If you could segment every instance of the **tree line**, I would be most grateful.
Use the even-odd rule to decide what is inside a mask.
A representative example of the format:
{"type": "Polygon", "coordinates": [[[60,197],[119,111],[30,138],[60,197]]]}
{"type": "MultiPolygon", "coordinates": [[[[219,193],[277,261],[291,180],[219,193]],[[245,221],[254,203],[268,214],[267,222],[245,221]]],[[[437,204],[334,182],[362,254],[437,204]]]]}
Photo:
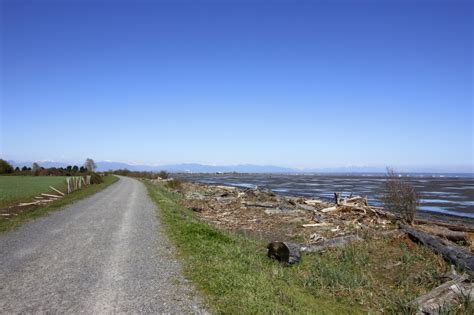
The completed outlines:
{"type": "Polygon", "coordinates": [[[0,174],[30,175],[37,176],[71,176],[81,174],[93,173],[96,169],[96,165],[93,159],[88,158],[82,166],[74,165],[69,165],[65,167],[52,167],[48,168],[42,167],[39,163],[35,162],[30,166],[32,167],[24,166],[21,168],[17,166],[15,168],[7,161],[0,159],[0,174]]]}

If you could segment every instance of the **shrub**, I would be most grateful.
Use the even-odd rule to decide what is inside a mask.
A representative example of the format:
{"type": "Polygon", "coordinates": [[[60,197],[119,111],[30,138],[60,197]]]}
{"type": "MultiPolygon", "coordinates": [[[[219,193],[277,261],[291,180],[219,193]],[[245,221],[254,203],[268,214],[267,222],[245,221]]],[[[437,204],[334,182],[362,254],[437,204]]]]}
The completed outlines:
{"type": "Polygon", "coordinates": [[[166,187],[173,190],[180,190],[182,187],[182,180],[178,179],[173,179],[167,182],[166,183],[166,187]]]}
{"type": "Polygon", "coordinates": [[[14,170],[12,165],[6,161],[2,159],[0,159],[0,174],[4,174],[13,173],[14,170]]]}
{"type": "Polygon", "coordinates": [[[391,211],[398,214],[409,224],[413,223],[419,203],[419,197],[415,189],[412,184],[404,179],[391,168],[387,168],[386,180],[384,184],[384,189],[381,198],[386,208],[391,211]]]}
{"type": "Polygon", "coordinates": [[[96,173],[92,173],[91,176],[91,184],[99,184],[103,182],[102,177],[101,175],[100,177],[100,175],[96,173]]]}

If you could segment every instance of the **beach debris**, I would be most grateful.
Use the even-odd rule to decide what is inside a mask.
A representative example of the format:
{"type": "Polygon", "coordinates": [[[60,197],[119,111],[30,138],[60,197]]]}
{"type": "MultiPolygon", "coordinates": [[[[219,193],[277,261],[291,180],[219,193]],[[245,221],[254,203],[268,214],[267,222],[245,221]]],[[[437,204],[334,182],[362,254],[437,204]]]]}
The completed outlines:
{"type": "Polygon", "coordinates": [[[307,228],[310,227],[325,227],[332,226],[332,225],[326,222],[321,222],[323,223],[316,223],[304,224],[301,226],[307,228]]]}
{"type": "Polygon", "coordinates": [[[338,207],[336,206],[334,206],[332,207],[325,208],[321,210],[319,211],[325,213],[336,211],[338,210],[338,207]]]}
{"type": "Polygon", "coordinates": [[[454,231],[442,226],[430,225],[417,225],[416,227],[421,230],[425,232],[448,240],[452,242],[466,244],[464,245],[469,245],[471,242],[468,233],[460,231],[454,231]]]}
{"type": "MultiPolygon", "coordinates": [[[[314,233],[327,240],[342,236],[358,235],[362,233],[376,237],[384,237],[397,238],[405,234],[396,224],[402,219],[397,215],[384,210],[384,208],[370,205],[366,196],[346,195],[338,194],[338,204],[318,199],[279,195],[264,187],[246,188],[188,182],[184,182],[178,191],[184,196],[179,203],[195,212],[199,218],[217,226],[230,230],[239,231],[245,231],[254,235],[258,238],[269,242],[276,240],[291,242],[295,239],[303,239],[308,241],[309,246],[322,240],[311,238],[314,233]]],[[[457,232],[448,222],[444,227],[427,222],[416,227],[430,234],[438,235],[447,243],[454,246],[453,241],[460,245],[469,245],[472,235],[462,227],[457,232]]]]}
{"type": "Polygon", "coordinates": [[[329,239],[325,239],[320,242],[316,244],[304,245],[300,245],[300,252],[320,252],[330,248],[343,247],[354,242],[358,242],[363,240],[362,238],[356,235],[345,235],[347,236],[342,236],[329,239]]]}
{"type": "Polygon", "coordinates": [[[312,253],[321,252],[330,248],[342,247],[354,242],[362,241],[361,237],[354,235],[350,235],[332,238],[333,239],[327,239],[317,234],[313,237],[319,241],[315,244],[300,244],[276,241],[270,242],[267,247],[268,251],[267,253],[268,257],[275,259],[285,264],[294,264],[300,262],[302,252],[312,253]]]}
{"type": "Polygon", "coordinates": [[[442,310],[448,307],[452,307],[460,304],[462,300],[474,301],[474,283],[468,283],[464,282],[470,277],[464,274],[465,275],[455,275],[452,280],[446,282],[424,295],[421,296],[409,303],[409,307],[413,308],[418,312],[415,314],[440,314],[442,310]]]}
{"type": "Polygon", "coordinates": [[[310,235],[310,240],[314,242],[324,241],[326,238],[323,236],[319,234],[315,233],[314,233],[310,235]]]}
{"type": "Polygon", "coordinates": [[[275,241],[268,244],[267,248],[268,250],[267,255],[268,257],[276,260],[285,265],[291,265],[300,262],[301,258],[300,245],[292,243],[275,241]]]}

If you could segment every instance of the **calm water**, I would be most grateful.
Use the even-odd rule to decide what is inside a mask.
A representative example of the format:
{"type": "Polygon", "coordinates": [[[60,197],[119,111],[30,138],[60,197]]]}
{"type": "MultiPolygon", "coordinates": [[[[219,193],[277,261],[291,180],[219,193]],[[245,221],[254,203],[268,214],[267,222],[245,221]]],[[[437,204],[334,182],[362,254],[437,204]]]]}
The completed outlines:
{"type": "MultiPolygon", "coordinates": [[[[382,205],[376,195],[381,191],[384,177],[380,175],[298,175],[276,174],[179,174],[178,177],[185,179],[208,184],[218,184],[252,188],[258,186],[268,187],[278,194],[332,200],[334,192],[341,192],[347,194],[353,193],[355,195],[369,196],[369,204],[376,205],[382,205]]],[[[427,213],[436,213],[474,219],[474,177],[465,175],[456,177],[452,176],[428,175],[413,175],[408,177],[422,197],[419,210],[427,213]]]]}

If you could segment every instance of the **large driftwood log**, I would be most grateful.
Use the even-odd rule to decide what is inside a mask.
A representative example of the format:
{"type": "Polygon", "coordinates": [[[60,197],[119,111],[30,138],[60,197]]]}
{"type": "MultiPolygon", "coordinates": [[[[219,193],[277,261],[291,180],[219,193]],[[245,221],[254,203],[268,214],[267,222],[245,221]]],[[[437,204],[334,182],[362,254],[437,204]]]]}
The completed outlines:
{"type": "Polygon", "coordinates": [[[419,242],[426,246],[430,248],[435,252],[441,254],[445,260],[454,264],[460,268],[464,270],[469,274],[471,278],[474,278],[474,254],[471,253],[439,237],[427,234],[427,233],[417,230],[407,225],[400,225],[400,227],[409,237],[415,241],[419,242]]]}
{"type": "Polygon", "coordinates": [[[330,248],[342,247],[347,245],[353,242],[361,241],[362,239],[355,235],[348,235],[324,240],[317,244],[308,245],[291,243],[274,241],[267,246],[268,252],[267,254],[269,258],[275,259],[282,263],[292,265],[290,264],[298,263],[301,259],[301,252],[320,252],[330,248]]]}
{"type": "Polygon", "coordinates": [[[444,238],[450,241],[455,242],[463,242],[466,244],[470,244],[470,239],[468,234],[464,232],[458,231],[453,231],[445,227],[433,225],[421,225],[416,227],[430,234],[435,235],[439,237],[444,238]]]}
{"type": "Polygon", "coordinates": [[[300,245],[292,243],[274,241],[267,246],[268,252],[267,254],[269,258],[275,259],[284,264],[292,264],[297,263],[301,260],[300,245]]]}
{"type": "Polygon", "coordinates": [[[437,287],[423,296],[422,295],[408,304],[413,307],[421,314],[438,314],[443,307],[447,307],[459,304],[458,298],[463,295],[472,300],[474,297],[474,293],[472,291],[473,284],[462,283],[469,277],[466,275],[457,275],[455,278],[437,287]]]}

